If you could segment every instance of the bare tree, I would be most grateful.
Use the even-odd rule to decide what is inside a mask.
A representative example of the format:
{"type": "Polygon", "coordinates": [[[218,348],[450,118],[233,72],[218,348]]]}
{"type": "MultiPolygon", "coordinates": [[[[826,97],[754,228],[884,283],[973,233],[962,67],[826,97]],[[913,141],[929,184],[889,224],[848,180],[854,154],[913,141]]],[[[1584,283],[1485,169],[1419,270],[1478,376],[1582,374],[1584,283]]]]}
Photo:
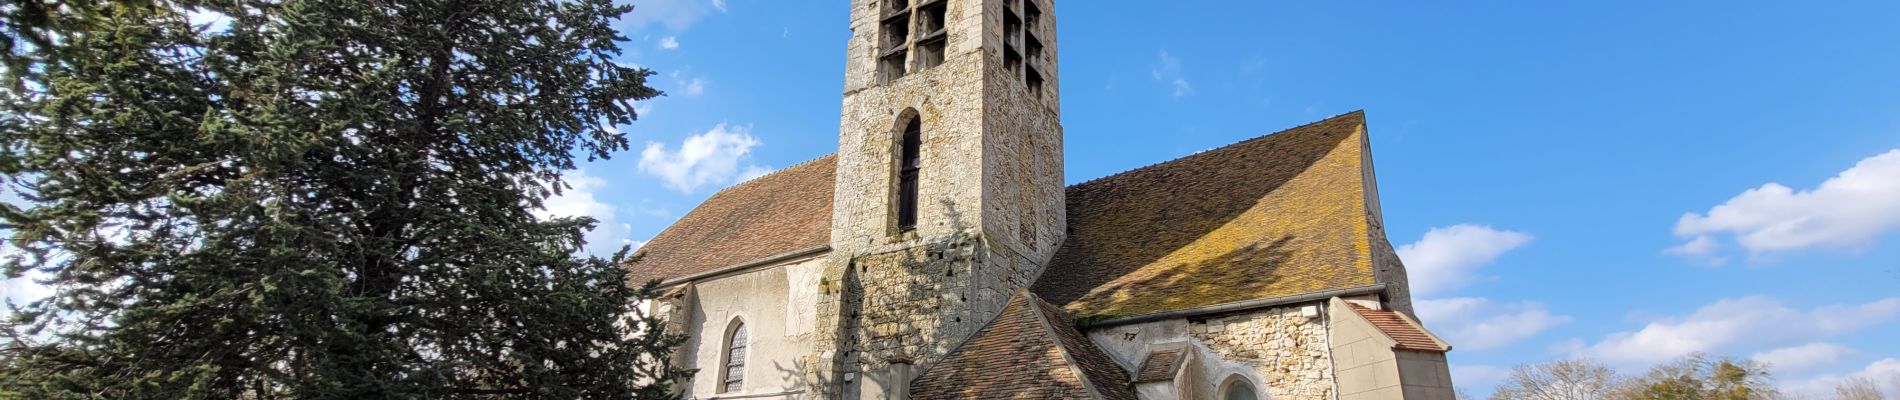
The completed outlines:
{"type": "Polygon", "coordinates": [[[1855,377],[1846,379],[1837,384],[1835,390],[1839,400],[1882,400],[1886,398],[1873,380],[1865,377],[1855,377]]]}
{"type": "Polygon", "coordinates": [[[1531,365],[1521,365],[1514,368],[1511,375],[1489,399],[1495,400],[1598,400],[1609,399],[1621,380],[1613,369],[1588,359],[1570,359],[1531,365]]]}
{"type": "Polygon", "coordinates": [[[1712,357],[1698,352],[1675,361],[1656,366],[1646,374],[1626,382],[1618,388],[1615,398],[1647,400],[1680,399],[1753,400],[1783,398],[1782,394],[1773,386],[1770,368],[1767,364],[1756,361],[1723,357],[1712,357]]]}

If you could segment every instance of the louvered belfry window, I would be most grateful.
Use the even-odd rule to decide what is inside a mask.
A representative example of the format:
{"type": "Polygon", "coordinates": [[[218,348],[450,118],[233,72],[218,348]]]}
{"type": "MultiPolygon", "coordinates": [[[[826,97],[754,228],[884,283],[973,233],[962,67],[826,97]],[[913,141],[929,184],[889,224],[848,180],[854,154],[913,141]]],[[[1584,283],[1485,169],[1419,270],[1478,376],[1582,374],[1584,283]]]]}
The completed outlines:
{"type": "Polygon", "coordinates": [[[885,0],[880,25],[881,38],[880,43],[879,65],[882,81],[887,82],[896,80],[915,70],[924,70],[941,64],[945,61],[948,38],[947,20],[948,0],[885,0]],[[914,51],[916,58],[910,57],[914,51]]]}
{"type": "Polygon", "coordinates": [[[739,392],[743,387],[743,380],[747,346],[747,329],[742,322],[734,322],[727,343],[727,351],[723,374],[721,393],[739,392]]]}

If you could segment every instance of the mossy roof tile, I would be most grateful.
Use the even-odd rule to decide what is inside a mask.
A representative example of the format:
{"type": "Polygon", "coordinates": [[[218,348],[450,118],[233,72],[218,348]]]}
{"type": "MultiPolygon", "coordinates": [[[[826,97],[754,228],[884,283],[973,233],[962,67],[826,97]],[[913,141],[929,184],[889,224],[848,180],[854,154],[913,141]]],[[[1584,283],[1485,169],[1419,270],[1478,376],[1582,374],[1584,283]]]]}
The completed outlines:
{"type": "Polygon", "coordinates": [[[1067,188],[1068,236],[1034,287],[1035,293],[1085,318],[1128,316],[1371,285],[1375,279],[1371,261],[1371,224],[1368,216],[1363,112],[1352,113],[1077,185],[1067,188]]]}

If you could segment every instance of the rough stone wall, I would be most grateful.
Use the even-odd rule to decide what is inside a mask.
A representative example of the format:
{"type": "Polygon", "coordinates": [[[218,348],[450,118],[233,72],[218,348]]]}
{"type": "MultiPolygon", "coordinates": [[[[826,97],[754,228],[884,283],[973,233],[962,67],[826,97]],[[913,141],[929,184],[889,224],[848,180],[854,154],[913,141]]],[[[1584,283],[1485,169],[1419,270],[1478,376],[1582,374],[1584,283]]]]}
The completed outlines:
{"type": "MultiPolygon", "coordinates": [[[[854,36],[847,41],[845,91],[847,95],[882,84],[879,74],[878,61],[883,49],[880,42],[882,35],[880,22],[884,16],[881,0],[852,0],[849,24],[854,36]]],[[[949,0],[945,21],[949,36],[946,48],[946,60],[979,51],[986,46],[983,28],[987,22],[985,12],[988,3],[999,0],[949,0]]],[[[1000,18],[993,23],[1000,25],[1000,18]]]]}
{"type": "Polygon", "coordinates": [[[815,339],[804,366],[807,398],[879,398],[898,383],[885,381],[893,357],[914,361],[914,371],[924,371],[1002,310],[1012,292],[1032,284],[1064,236],[1061,130],[1056,111],[1054,16],[1050,0],[949,0],[945,18],[949,36],[943,64],[924,70],[915,69],[918,49],[911,49],[910,70],[904,77],[886,82],[881,73],[883,1],[854,0],[851,19],[853,35],[848,44],[831,236],[833,253],[826,262],[813,325],[825,336],[815,339]],[[1044,96],[1031,99],[1020,77],[1006,76],[1001,60],[1002,12],[1005,2],[1036,1],[1044,14],[1036,29],[1043,46],[1044,96]],[[920,121],[922,138],[916,230],[898,233],[895,223],[895,194],[902,129],[913,117],[920,121]]]}
{"type": "Polygon", "coordinates": [[[1058,115],[1028,95],[1020,81],[1008,76],[1006,70],[994,66],[985,70],[991,84],[985,88],[984,170],[983,223],[985,233],[992,238],[1008,238],[1012,240],[992,240],[1000,247],[1005,247],[1033,263],[1038,273],[1066,236],[1066,213],[1062,162],[1063,134],[1058,115]]]}
{"type": "Polygon", "coordinates": [[[871,249],[860,255],[833,257],[818,305],[820,326],[834,326],[838,335],[818,343],[818,351],[810,360],[815,362],[810,377],[812,398],[880,398],[901,383],[887,380],[891,363],[899,359],[911,361],[917,371],[926,370],[995,315],[1008,300],[985,287],[996,284],[992,274],[977,273],[985,270],[990,253],[979,236],[960,234],[895,244],[871,249]]]}
{"type": "Polygon", "coordinates": [[[1303,317],[1299,307],[1270,308],[1256,312],[1207,320],[1189,327],[1190,335],[1210,348],[1219,359],[1252,366],[1260,380],[1254,382],[1270,399],[1330,399],[1332,395],[1332,361],[1328,349],[1325,325],[1320,321],[1303,317]]]}
{"type": "Polygon", "coordinates": [[[982,61],[975,57],[958,57],[940,66],[910,75],[890,84],[868,88],[846,96],[843,109],[834,201],[832,237],[834,250],[848,253],[912,238],[944,236],[975,228],[980,217],[982,171],[982,118],[978,118],[982,101],[981,81],[968,77],[981,75],[982,61]],[[897,159],[903,126],[913,109],[921,123],[918,220],[914,236],[896,236],[894,195],[896,188],[897,159]]]}
{"type": "MultiPolygon", "coordinates": [[[[1044,44],[1045,50],[1040,56],[1043,60],[1037,65],[1046,82],[1045,93],[1040,98],[1031,100],[1043,105],[1047,110],[1059,114],[1060,108],[1059,59],[1055,5],[1053,0],[961,0],[972,5],[981,4],[982,21],[986,28],[982,30],[982,45],[992,60],[1004,60],[1006,40],[1003,29],[1004,7],[1008,5],[1018,10],[1023,10],[1023,5],[1033,3],[1043,11],[1044,15],[1039,25],[1034,27],[1025,27],[1025,33],[1033,35],[1044,44]]],[[[1020,78],[1011,77],[1019,89],[1023,84],[1020,78]]],[[[1016,42],[1017,49],[1023,49],[1024,43],[1016,42]]]]}
{"type": "Polygon", "coordinates": [[[1065,215],[1063,204],[1062,135],[1057,104],[1053,8],[1045,1],[1041,38],[1046,46],[1044,66],[1045,91],[1039,98],[1029,96],[1021,79],[1002,68],[1000,50],[984,51],[984,41],[1001,41],[1002,0],[951,0],[948,14],[950,42],[945,63],[890,82],[879,82],[877,32],[882,14],[875,1],[860,1],[853,8],[853,38],[848,52],[846,90],[842,112],[832,237],[834,248],[849,252],[912,238],[950,235],[978,225],[988,240],[1038,263],[1048,258],[1062,239],[1065,215]],[[903,124],[913,117],[921,120],[922,136],[918,228],[915,236],[894,236],[894,179],[903,124]]]}
{"type": "Polygon", "coordinates": [[[1244,378],[1263,391],[1264,398],[1280,400],[1294,399],[1333,400],[1333,360],[1327,345],[1325,320],[1304,318],[1299,310],[1314,303],[1256,310],[1201,320],[1178,319],[1096,329],[1087,332],[1093,341],[1126,369],[1134,370],[1151,353],[1158,350],[1182,348],[1192,349],[1175,389],[1180,398],[1211,398],[1228,378],[1237,375],[1244,378]]]}

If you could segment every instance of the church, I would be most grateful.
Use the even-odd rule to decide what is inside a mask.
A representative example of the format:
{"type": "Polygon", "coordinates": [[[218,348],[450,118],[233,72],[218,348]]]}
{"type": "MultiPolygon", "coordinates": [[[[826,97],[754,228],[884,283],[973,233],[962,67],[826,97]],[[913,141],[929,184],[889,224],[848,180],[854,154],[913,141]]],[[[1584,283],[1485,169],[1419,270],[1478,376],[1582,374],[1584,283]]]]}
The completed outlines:
{"type": "Polygon", "coordinates": [[[669,361],[698,372],[677,388],[689,399],[1222,399],[1453,399],[1444,342],[1421,326],[1413,312],[1404,268],[1385,235],[1364,112],[1355,112],[1082,183],[1065,186],[1055,0],[852,0],[838,151],[722,190],[653,238],[626,261],[630,281],[660,281],[667,293],[646,307],[690,339],[669,361]]]}

